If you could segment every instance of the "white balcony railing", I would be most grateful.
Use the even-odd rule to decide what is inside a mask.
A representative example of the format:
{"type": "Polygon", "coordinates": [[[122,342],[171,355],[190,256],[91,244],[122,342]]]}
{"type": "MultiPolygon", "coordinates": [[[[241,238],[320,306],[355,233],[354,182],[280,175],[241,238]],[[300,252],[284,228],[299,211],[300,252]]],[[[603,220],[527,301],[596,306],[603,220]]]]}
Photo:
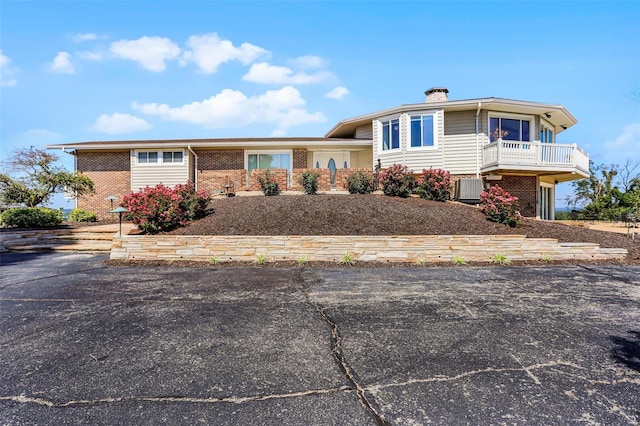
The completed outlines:
{"type": "Polygon", "coordinates": [[[589,156],[574,144],[560,144],[542,143],[538,141],[528,142],[523,142],[499,140],[483,146],[482,169],[514,169],[551,170],[566,171],[571,168],[575,168],[588,174],[589,168],[589,156]]]}

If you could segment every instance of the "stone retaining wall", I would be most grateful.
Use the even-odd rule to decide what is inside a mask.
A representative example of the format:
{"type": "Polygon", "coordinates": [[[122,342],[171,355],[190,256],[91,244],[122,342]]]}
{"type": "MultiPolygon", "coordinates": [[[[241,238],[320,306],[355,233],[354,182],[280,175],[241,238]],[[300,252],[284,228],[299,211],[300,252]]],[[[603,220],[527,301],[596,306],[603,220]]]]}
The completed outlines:
{"type": "Polygon", "coordinates": [[[230,261],[255,262],[258,255],[265,255],[268,261],[296,261],[303,257],[310,261],[339,262],[345,254],[349,254],[355,262],[416,262],[420,260],[427,262],[451,262],[456,255],[467,261],[488,261],[499,252],[511,260],[536,260],[545,259],[556,260],[579,259],[589,260],[624,259],[627,254],[626,249],[602,249],[597,244],[585,243],[559,243],[554,239],[530,239],[520,235],[478,236],[471,235],[449,236],[217,236],[165,236],[126,235],[114,238],[110,259],[129,260],[177,260],[226,262],[230,261]]]}

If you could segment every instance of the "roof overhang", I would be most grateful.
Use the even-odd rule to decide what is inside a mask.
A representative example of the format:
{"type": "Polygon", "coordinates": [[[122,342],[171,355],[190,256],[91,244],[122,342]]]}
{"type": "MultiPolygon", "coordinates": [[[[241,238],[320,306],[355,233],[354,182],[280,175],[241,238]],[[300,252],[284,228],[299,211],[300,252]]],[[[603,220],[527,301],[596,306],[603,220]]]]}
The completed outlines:
{"type": "Polygon", "coordinates": [[[370,124],[373,119],[391,115],[421,110],[442,110],[446,112],[463,111],[470,111],[485,110],[535,115],[539,115],[556,127],[558,133],[576,124],[577,120],[565,107],[561,105],[497,98],[484,98],[482,99],[475,99],[441,102],[410,104],[371,113],[340,121],[326,133],[325,137],[332,138],[336,137],[342,138],[354,135],[357,127],[370,124]]]}
{"type": "Polygon", "coordinates": [[[92,150],[119,150],[142,149],[197,148],[219,149],[242,148],[286,147],[295,148],[302,147],[306,148],[315,147],[335,147],[354,148],[371,147],[372,139],[332,138],[229,138],[224,139],[146,140],[104,141],[93,141],[47,145],[46,149],[79,150],[85,151],[92,150]]]}

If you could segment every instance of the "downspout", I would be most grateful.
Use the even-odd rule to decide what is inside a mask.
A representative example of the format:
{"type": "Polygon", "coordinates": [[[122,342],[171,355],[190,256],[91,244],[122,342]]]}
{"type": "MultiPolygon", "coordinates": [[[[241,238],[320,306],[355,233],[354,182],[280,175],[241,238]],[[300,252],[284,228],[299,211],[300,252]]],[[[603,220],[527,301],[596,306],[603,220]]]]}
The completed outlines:
{"type": "Polygon", "coordinates": [[[198,189],[198,158],[197,154],[193,151],[190,145],[187,146],[187,147],[189,151],[193,154],[194,158],[194,187],[197,192],[198,189]]]}
{"type": "MultiPolygon", "coordinates": [[[[65,153],[73,156],[74,162],[74,174],[77,174],[77,155],[75,151],[66,151],[67,147],[63,147],[62,150],[65,153]]],[[[77,195],[74,194],[74,209],[79,207],[78,206],[78,199],[77,195]]]]}
{"type": "Polygon", "coordinates": [[[476,178],[480,178],[480,158],[481,154],[479,148],[479,116],[482,105],[481,102],[478,102],[478,106],[476,114],[475,122],[476,138],[476,178]]]}

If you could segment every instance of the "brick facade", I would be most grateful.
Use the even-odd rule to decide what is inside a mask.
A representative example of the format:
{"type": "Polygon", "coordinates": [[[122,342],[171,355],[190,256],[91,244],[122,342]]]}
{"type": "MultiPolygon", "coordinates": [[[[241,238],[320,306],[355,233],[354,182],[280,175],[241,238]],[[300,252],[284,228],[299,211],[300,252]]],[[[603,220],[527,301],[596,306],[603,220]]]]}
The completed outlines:
{"type": "Polygon", "coordinates": [[[358,171],[364,172],[368,174],[373,178],[373,170],[368,168],[349,168],[345,169],[338,169],[336,172],[336,189],[340,191],[347,191],[348,189],[347,184],[347,180],[348,176],[358,171]]]}
{"type": "Polygon", "coordinates": [[[118,197],[113,203],[113,208],[118,207],[124,195],[129,194],[131,190],[130,157],[129,151],[122,152],[78,152],[77,157],[77,171],[93,180],[96,192],[78,197],[77,206],[96,214],[100,221],[111,221],[116,219],[114,214],[108,213],[111,208],[111,202],[105,198],[109,196],[118,197]]]}
{"type": "Polygon", "coordinates": [[[229,190],[231,192],[246,191],[246,172],[244,169],[236,170],[204,170],[200,169],[197,176],[198,188],[207,191],[211,196],[217,192],[224,192],[228,189],[224,185],[233,185],[229,190]]]}
{"type": "Polygon", "coordinates": [[[293,149],[293,159],[292,157],[293,163],[293,169],[303,169],[308,167],[307,160],[307,150],[305,149],[293,149]]]}
{"type": "Polygon", "coordinates": [[[328,191],[331,189],[330,180],[330,169],[318,169],[298,168],[294,168],[292,174],[291,185],[289,189],[294,190],[303,191],[302,186],[298,181],[299,177],[306,171],[314,171],[320,173],[318,180],[318,191],[328,191]]]}
{"type": "Polygon", "coordinates": [[[244,169],[244,152],[241,148],[237,150],[213,150],[195,151],[198,156],[198,170],[216,170],[221,171],[236,170],[240,170],[244,169]]]}
{"type": "Polygon", "coordinates": [[[521,214],[526,217],[536,217],[537,213],[536,208],[538,189],[537,179],[536,176],[510,176],[504,175],[500,181],[490,181],[491,186],[497,185],[518,198],[518,202],[521,214]]]}
{"type": "MultiPolygon", "coordinates": [[[[273,178],[275,178],[279,185],[280,190],[287,190],[287,176],[288,170],[284,169],[270,169],[270,173],[273,178]]],[[[261,188],[257,178],[265,174],[266,170],[259,169],[251,170],[250,177],[249,186],[248,191],[261,191],[261,188]]]]}

